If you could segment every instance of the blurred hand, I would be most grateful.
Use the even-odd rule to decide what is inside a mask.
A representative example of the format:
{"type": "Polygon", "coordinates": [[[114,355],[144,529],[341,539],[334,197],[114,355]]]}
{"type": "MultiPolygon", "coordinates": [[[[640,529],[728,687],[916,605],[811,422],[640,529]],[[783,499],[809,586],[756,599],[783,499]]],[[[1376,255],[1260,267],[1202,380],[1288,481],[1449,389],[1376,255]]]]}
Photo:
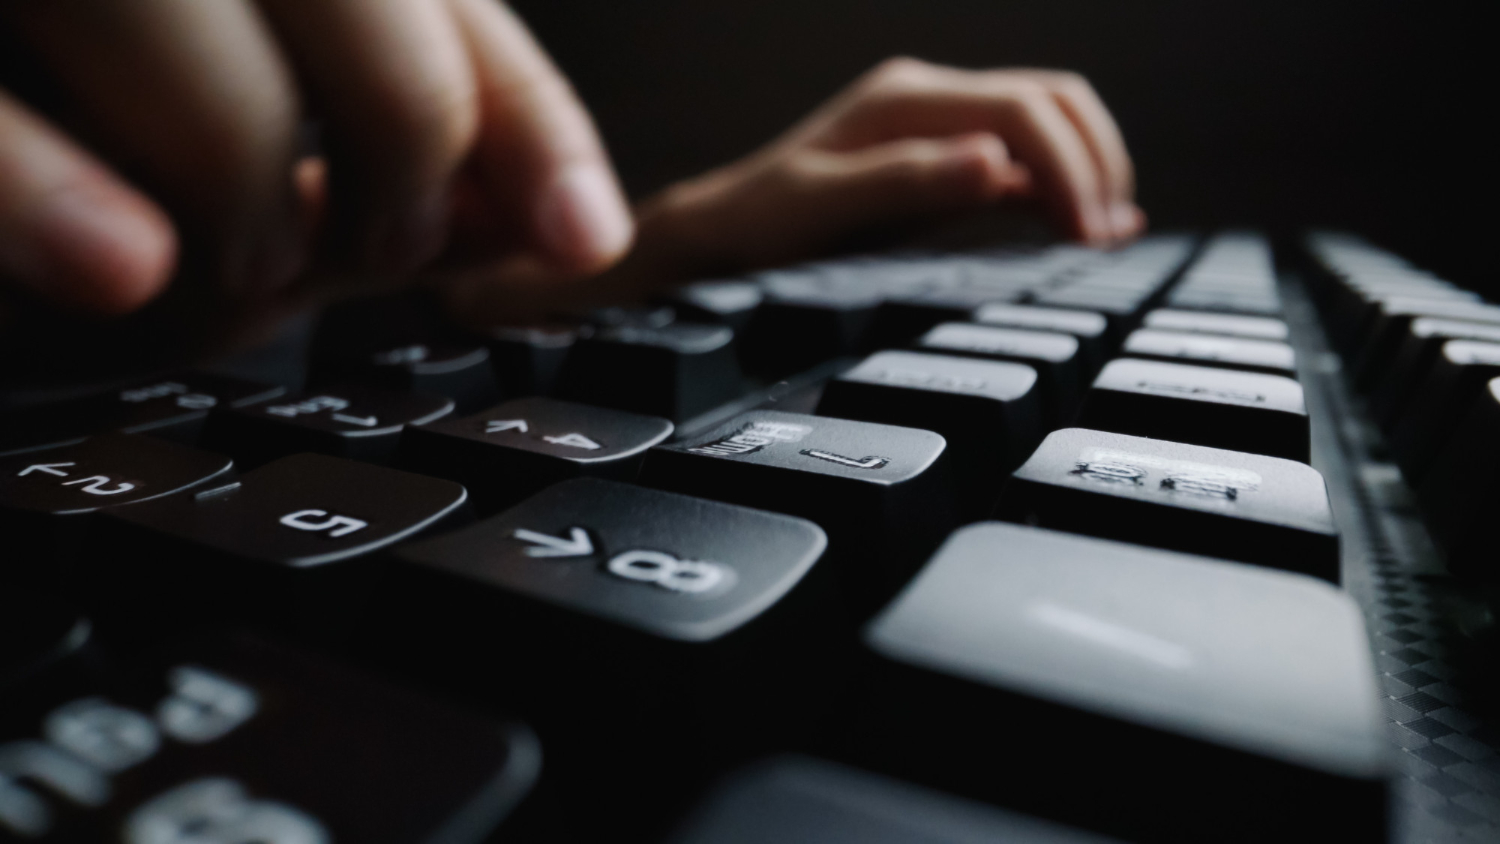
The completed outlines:
{"type": "Polygon", "coordinates": [[[495,0],[13,0],[0,7],[0,23],[31,55],[21,69],[60,95],[43,114],[0,89],[0,312],[22,313],[34,305],[102,315],[129,313],[158,296],[172,279],[212,291],[193,300],[243,310],[317,299],[333,288],[398,282],[442,254],[520,254],[556,273],[596,273],[627,251],[632,235],[631,217],[589,118],[566,83],[515,17],[495,0]],[[309,117],[321,128],[321,156],[308,158],[301,128],[309,117]]]}
{"type": "Polygon", "coordinates": [[[724,167],[672,186],[638,208],[638,243],[623,263],[601,275],[565,277],[531,260],[515,260],[467,271],[446,287],[455,314],[474,324],[534,319],[565,309],[634,297],[704,272],[749,269],[806,258],[860,230],[921,215],[977,209],[1008,199],[1040,200],[1068,236],[1099,246],[1134,238],[1145,228],[1145,215],[1135,206],[1132,164],[1115,121],[1087,81],[1074,73],[1027,69],[968,71],[897,57],[876,67],[766,147],[724,167]]]}

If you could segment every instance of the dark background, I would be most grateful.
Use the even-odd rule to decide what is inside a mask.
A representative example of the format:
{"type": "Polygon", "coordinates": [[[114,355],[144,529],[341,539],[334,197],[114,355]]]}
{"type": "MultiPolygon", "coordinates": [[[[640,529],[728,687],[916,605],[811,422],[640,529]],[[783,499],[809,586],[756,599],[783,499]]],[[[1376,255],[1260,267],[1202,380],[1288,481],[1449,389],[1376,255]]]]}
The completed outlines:
{"type": "Polygon", "coordinates": [[[1266,0],[1146,0],[1110,3],[1073,0],[633,0],[516,0],[515,5],[591,106],[630,191],[637,196],[745,153],[774,135],[881,58],[898,53],[968,67],[1024,65],[1072,68],[1087,75],[1116,114],[1138,166],[1141,202],[1158,227],[1256,226],[1284,236],[1311,225],[1350,228],[1462,283],[1498,291],[1489,247],[1495,171],[1487,118],[1495,103],[1477,4],[1266,0]]]}

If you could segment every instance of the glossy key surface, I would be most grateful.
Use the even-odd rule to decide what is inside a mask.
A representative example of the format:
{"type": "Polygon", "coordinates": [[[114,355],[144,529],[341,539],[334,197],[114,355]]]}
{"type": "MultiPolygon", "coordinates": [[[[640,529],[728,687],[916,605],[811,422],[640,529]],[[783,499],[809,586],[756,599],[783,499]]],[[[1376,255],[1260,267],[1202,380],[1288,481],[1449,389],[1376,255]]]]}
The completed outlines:
{"type": "Polygon", "coordinates": [[[427,424],[453,413],[454,401],[444,396],[402,392],[383,388],[346,384],[281,397],[276,400],[221,412],[211,419],[206,437],[208,446],[233,454],[243,465],[254,466],[298,452],[312,452],[378,463],[390,462],[407,427],[427,424]]]}
{"type": "Polygon", "coordinates": [[[661,326],[622,325],[601,327],[576,344],[560,377],[559,397],[569,400],[667,418],[678,424],[699,415],[739,396],[744,389],[737,356],[734,330],[727,326],[675,321],[661,326]]]}
{"type": "Polygon", "coordinates": [[[890,745],[870,744],[868,755],[924,780],[959,786],[994,801],[1071,816],[1136,840],[1384,840],[1387,749],[1362,614],[1346,593],[1311,578],[1018,525],[983,523],[957,531],[906,589],[866,630],[866,643],[895,666],[875,696],[871,724],[882,724],[890,745]],[[1056,735],[1067,735],[1087,761],[1056,749],[1056,735]],[[1160,795],[1173,795],[1173,811],[1160,811],[1160,795]],[[1090,794],[1087,811],[1079,811],[1077,794],[1090,794]]]}
{"type": "Polygon", "coordinates": [[[473,416],[445,420],[410,431],[403,443],[402,465],[425,473],[458,481],[473,489],[480,509],[490,512],[518,501],[557,481],[584,475],[633,481],[647,450],[670,436],[675,426],[667,419],[564,401],[535,397],[512,400],[473,416]]]}
{"type": "Polygon", "coordinates": [[[1283,342],[1210,335],[1197,333],[1142,328],[1127,337],[1121,349],[1123,354],[1142,358],[1208,365],[1281,375],[1296,376],[1295,353],[1291,346],[1283,342]]]}
{"type": "Polygon", "coordinates": [[[1049,424],[1060,424],[1075,411],[1081,388],[1084,368],[1079,355],[1080,341],[1070,334],[964,323],[944,323],[924,334],[915,346],[923,352],[961,355],[1026,364],[1037,370],[1044,408],[1044,420],[1049,424]]]}
{"type": "Polygon", "coordinates": [[[1310,454],[1309,423],[1301,385],[1283,376],[1121,357],[1105,366],[1087,395],[1077,421],[1080,427],[1259,454],[1307,462],[1310,454]]]}
{"type": "Polygon", "coordinates": [[[1107,338],[1108,321],[1103,314],[1068,309],[1016,304],[995,303],[983,306],[974,313],[973,321],[982,324],[1070,334],[1079,340],[1082,358],[1089,372],[1097,371],[1107,356],[1108,345],[1107,338]]]}
{"type": "Polygon", "coordinates": [[[1335,583],[1339,581],[1339,539],[1322,476],[1306,464],[1285,459],[1078,428],[1053,431],[1006,485],[998,512],[1009,520],[1311,574],[1335,583]]]}
{"type": "Polygon", "coordinates": [[[1287,341],[1290,332],[1285,321],[1273,318],[1207,312],[1158,309],[1148,313],[1143,320],[1143,327],[1151,329],[1219,335],[1274,341],[1287,341]]]}

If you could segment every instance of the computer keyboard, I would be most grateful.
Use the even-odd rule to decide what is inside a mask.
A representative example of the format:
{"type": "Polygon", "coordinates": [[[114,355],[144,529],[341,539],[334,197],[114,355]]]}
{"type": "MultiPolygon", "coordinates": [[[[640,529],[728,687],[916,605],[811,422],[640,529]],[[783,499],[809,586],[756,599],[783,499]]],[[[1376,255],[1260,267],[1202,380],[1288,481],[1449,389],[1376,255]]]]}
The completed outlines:
{"type": "Polygon", "coordinates": [[[1276,252],[1257,234],[1161,235],[1111,253],[1072,246],[915,251],[852,257],[687,285],[650,304],[475,337],[450,326],[430,301],[408,294],[335,307],[284,349],[9,409],[0,421],[0,840],[142,844],[323,844],[327,842],[661,842],[665,844],[1500,840],[1500,598],[1488,529],[1500,456],[1500,307],[1350,235],[1318,234],[1276,252]]]}

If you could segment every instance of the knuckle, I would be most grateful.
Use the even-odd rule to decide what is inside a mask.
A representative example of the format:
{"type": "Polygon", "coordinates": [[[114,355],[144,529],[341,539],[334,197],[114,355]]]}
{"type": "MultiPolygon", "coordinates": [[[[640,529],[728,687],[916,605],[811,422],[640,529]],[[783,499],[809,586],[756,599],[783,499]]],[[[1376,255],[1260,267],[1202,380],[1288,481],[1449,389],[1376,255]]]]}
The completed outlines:
{"type": "Polygon", "coordinates": [[[934,68],[931,64],[909,56],[894,56],[884,60],[869,73],[867,79],[871,87],[878,89],[906,89],[919,86],[927,81],[932,74],[934,68]]]}

